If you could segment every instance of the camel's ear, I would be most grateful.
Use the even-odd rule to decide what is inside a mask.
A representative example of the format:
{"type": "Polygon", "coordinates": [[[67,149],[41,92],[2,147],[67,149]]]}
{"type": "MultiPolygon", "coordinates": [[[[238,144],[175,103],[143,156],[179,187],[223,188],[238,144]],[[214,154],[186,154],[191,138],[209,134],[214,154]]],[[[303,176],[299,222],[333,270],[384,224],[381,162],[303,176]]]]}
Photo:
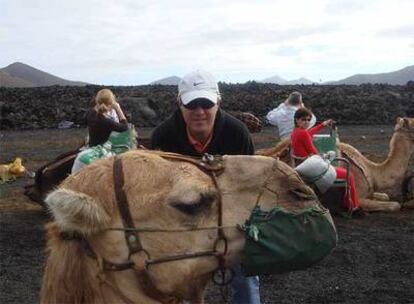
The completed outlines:
{"type": "Polygon", "coordinates": [[[50,193],[45,200],[48,207],[55,219],[57,224],[62,231],[69,232],[77,232],[85,235],[89,235],[102,230],[109,226],[110,218],[106,211],[90,196],[85,194],[66,189],[60,188],[50,193]]]}

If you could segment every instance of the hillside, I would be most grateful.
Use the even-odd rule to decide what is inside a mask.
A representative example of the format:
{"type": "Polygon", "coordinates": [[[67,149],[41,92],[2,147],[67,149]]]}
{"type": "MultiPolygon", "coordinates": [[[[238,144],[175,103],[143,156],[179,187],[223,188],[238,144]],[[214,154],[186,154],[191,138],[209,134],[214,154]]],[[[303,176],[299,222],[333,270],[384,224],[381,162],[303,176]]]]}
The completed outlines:
{"type": "Polygon", "coordinates": [[[262,80],[258,82],[265,83],[267,83],[283,85],[299,85],[297,84],[309,85],[315,83],[315,82],[303,77],[302,77],[298,79],[291,80],[287,80],[283,78],[276,75],[262,80]]]}
{"type": "Polygon", "coordinates": [[[284,84],[287,85],[295,85],[299,84],[306,85],[310,85],[314,83],[317,83],[306,78],[303,77],[298,79],[288,81],[284,84]]]}
{"type": "Polygon", "coordinates": [[[175,76],[172,76],[164,78],[151,82],[150,85],[178,85],[181,79],[180,77],[173,75],[175,76]]]}
{"type": "Polygon", "coordinates": [[[23,63],[17,62],[11,64],[4,68],[0,69],[1,76],[0,87],[40,87],[57,85],[64,86],[83,86],[88,83],[67,80],[53,75],[45,72],[23,63]]]}
{"type": "Polygon", "coordinates": [[[0,87],[33,87],[33,84],[30,82],[25,80],[18,77],[14,77],[5,72],[1,70],[0,71],[0,87]]]}
{"type": "MultiPolygon", "coordinates": [[[[412,65],[396,71],[384,73],[374,74],[359,74],[353,75],[343,79],[336,81],[330,81],[322,83],[327,85],[350,85],[373,84],[379,83],[377,84],[404,85],[409,81],[414,81],[414,65],[412,65]]],[[[321,83],[315,82],[306,78],[301,78],[293,80],[287,80],[279,76],[275,75],[275,76],[264,79],[258,82],[265,83],[269,83],[283,85],[294,85],[301,84],[306,85],[317,84],[321,84],[321,83]]]]}
{"type": "Polygon", "coordinates": [[[275,76],[270,77],[262,80],[258,82],[264,83],[281,84],[287,83],[286,82],[287,80],[279,76],[275,75],[275,76]]]}
{"type": "Polygon", "coordinates": [[[370,83],[372,84],[377,83],[381,83],[395,85],[403,85],[410,81],[414,81],[414,64],[397,71],[387,73],[371,74],[357,74],[338,81],[330,82],[326,84],[332,84],[336,85],[340,84],[353,85],[358,85],[366,83],[370,83]]]}

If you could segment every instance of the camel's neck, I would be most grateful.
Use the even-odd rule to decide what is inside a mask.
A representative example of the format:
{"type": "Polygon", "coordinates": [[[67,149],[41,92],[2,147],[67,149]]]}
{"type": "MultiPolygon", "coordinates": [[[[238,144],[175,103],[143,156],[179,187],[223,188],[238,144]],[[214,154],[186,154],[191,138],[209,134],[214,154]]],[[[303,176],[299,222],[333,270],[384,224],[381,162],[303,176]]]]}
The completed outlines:
{"type": "Polygon", "coordinates": [[[62,240],[56,232],[52,231],[52,225],[49,229],[50,238],[48,244],[50,251],[43,279],[41,298],[41,303],[128,303],[125,299],[131,299],[133,303],[158,303],[149,298],[144,294],[135,274],[132,270],[118,271],[105,271],[101,276],[98,266],[98,261],[88,255],[83,245],[78,240],[62,240]]]}
{"type": "Polygon", "coordinates": [[[403,178],[409,162],[411,156],[413,152],[414,147],[410,139],[407,135],[402,132],[396,131],[390,141],[390,149],[389,153],[387,157],[383,162],[379,164],[375,164],[374,180],[376,178],[376,184],[377,188],[392,187],[393,184],[398,183],[399,179],[403,178]]]}
{"type": "Polygon", "coordinates": [[[378,166],[381,167],[385,170],[394,172],[401,171],[405,172],[407,166],[411,156],[414,147],[409,138],[404,133],[400,132],[395,132],[390,142],[390,150],[388,155],[385,161],[378,166]]]}

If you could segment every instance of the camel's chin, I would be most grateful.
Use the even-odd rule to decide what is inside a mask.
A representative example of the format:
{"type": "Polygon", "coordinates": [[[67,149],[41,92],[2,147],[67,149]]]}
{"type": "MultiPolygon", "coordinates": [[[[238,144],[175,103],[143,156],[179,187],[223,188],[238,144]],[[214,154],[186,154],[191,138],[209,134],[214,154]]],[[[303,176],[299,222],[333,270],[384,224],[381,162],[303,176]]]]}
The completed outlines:
{"type": "Polygon", "coordinates": [[[165,294],[173,295],[179,298],[184,299],[193,303],[201,303],[204,296],[204,291],[208,282],[211,277],[211,270],[214,268],[211,266],[209,271],[205,270],[207,271],[203,274],[195,273],[184,273],[180,271],[176,271],[172,272],[159,269],[160,272],[150,271],[150,276],[151,280],[154,284],[158,290],[165,294]],[[176,278],[172,281],[171,278],[176,278]]]}

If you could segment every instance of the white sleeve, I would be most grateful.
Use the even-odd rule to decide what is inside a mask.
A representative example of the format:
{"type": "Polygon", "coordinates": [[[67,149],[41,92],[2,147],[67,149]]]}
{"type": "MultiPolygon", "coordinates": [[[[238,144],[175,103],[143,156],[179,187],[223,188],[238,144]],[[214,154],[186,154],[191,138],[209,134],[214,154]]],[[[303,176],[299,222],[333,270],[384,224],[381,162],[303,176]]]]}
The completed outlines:
{"type": "Polygon", "coordinates": [[[266,118],[271,125],[277,126],[278,124],[278,114],[280,107],[280,106],[272,110],[267,114],[266,118]]]}
{"type": "Polygon", "coordinates": [[[316,122],[316,118],[314,114],[312,114],[312,115],[309,127],[310,128],[314,126],[316,122]]]}
{"type": "Polygon", "coordinates": [[[119,119],[117,114],[115,110],[113,108],[108,114],[109,117],[114,121],[119,123],[119,119]]]}

